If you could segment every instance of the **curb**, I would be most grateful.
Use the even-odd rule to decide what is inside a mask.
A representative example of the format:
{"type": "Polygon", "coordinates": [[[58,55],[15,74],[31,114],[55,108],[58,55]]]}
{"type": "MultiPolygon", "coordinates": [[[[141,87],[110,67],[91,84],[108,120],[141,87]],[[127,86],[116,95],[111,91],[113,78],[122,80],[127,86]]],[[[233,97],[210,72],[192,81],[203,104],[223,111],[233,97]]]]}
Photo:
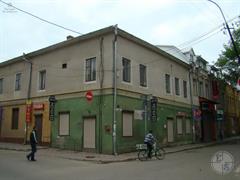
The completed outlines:
{"type": "MultiPolygon", "coordinates": [[[[92,158],[82,157],[70,157],[66,155],[58,155],[55,157],[59,157],[65,159],[80,161],[86,161],[101,164],[105,164],[121,162],[135,161],[138,160],[137,156],[137,152],[135,152],[136,154],[136,156],[132,157],[127,157],[123,158],[119,157],[119,159],[115,159],[111,160],[112,159],[104,160],[105,159],[100,157],[96,159],[92,158]]],[[[165,147],[166,148],[166,151],[165,154],[171,154],[186,151],[195,149],[199,149],[207,147],[213,146],[230,143],[236,141],[237,143],[240,139],[240,138],[233,138],[235,139],[223,140],[225,141],[220,141],[204,144],[200,144],[196,145],[192,144],[193,146],[180,148],[182,147],[180,145],[178,150],[170,147],[169,148],[165,147]]],[[[19,151],[26,152],[31,150],[32,149],[27,147],[21,148],[8,147],[4,146],[6,147],[0,147],[0,150],[6,150],[19,151]]],[[[39,151],[41,149],[49,149],[49,147],[38,147],[39,151]]]]}

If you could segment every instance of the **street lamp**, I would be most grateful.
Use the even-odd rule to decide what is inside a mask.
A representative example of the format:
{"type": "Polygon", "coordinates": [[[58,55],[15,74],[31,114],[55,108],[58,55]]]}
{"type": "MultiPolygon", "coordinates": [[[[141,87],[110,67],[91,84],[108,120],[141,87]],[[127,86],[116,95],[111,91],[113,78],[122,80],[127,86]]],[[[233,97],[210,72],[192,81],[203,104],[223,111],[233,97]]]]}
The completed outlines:
{"type": "Polygon", "coordinates": [[[221,8],[217,3],[211,0],[206,0],[216,5],[219,9],[223,17],[224,21],[226,25],[227,30],[231,39],[232,45],[233,43],[234,50],[236,54],[238,59],[238,63],[240,64],[240,57],[238,53],[237,47],[232,36],[231,32],[225,17],[221,8]]]}

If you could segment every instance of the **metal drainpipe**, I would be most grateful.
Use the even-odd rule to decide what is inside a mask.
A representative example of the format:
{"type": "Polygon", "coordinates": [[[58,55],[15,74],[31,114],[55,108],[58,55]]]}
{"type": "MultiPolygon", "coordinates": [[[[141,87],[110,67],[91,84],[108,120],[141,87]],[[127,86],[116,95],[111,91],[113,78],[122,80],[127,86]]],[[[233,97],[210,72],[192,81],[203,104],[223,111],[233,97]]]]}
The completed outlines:
{"type": "MultiPolygon", "coordinates": [[[[32,76],[32,62],[30,62],[27,58],[26,60],[25,53],[23,53],[23,55],[22,59],[26,62],[30,64],[30,65],[29,80],[28,85],[27,100],[30,100],[31,94],[31,90],[32,76]]],[[[25,124],[26,122],[25,127],[26,128],[25,135],[25,139],[24,144],[27,144],[28,127],[28,123],[26,121],[25,124]]]]}
{"type": "Polygon", "coordinates": [[[114,74],[113,79],[113,87],[114,85],[113,90],[114,88],[113,93],[114,94],[113,101],[113,129],[112,133],[113,139],[113,154],[116,155],[117,155],[116,140],[116,110],[117,94],[117,27],[118,29],[117,25],[115,25],[114,34],[113,51],[113,76],[114,74]]]}
{"type": "Polygon", "coordinates": [[[191,77],[192,69],[192,65],[190,70],[189,68],[189,80],[190,94],[190,99],[191,111],[192,125],[192,129],[193,135],[192,133],[193,138],[192,136],[193,140],[194,144],[196,140],[195,137],[195,123],[193,113],[193,102],[192,87],[192,81],[191,77]]]}

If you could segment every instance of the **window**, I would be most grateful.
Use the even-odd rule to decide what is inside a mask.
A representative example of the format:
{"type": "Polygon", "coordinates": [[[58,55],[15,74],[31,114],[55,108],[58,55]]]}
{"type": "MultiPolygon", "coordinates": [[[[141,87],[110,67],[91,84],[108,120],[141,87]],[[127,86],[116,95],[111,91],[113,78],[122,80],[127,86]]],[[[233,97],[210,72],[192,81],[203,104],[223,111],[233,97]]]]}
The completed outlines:
{"type": "Polygon", "coordinates": [[[175,78],[175,93],[176,95],[180,95],[179,81],[179,78],[175,78]]]}
{"type": "Polygon", "coordinates": [[[197,83],[196,79],[193,79],[193,94],[194,96],[198,96],[197,83]]]}
{"type": "Polygon", "coordinates": [[[184,81],[183,79],[183,92],[184,98],[187,98],[187,81],[184,81]]]}
{"type": "Polygon", "coordinates": [[[201,82],[203,81],[199,82],[199,96],[203,97],[204,94],[202,93],[204,92],[203,89],[203,82],[201,82]]]}
{"type": "Polygon", "coordinates": [[[186,119],[186,134],[190,134],[191,132],[191,126],[190,119],[186,119]]]}
{"type": "Polygon", "coordinates": [[[129,60],[125,58],[122,59],[123,71],[123,81],[126,82],[131,82],[131,64],[130,60],[129,60]]]}
{"type": "Polygon", "coordinates": [[[62,69],[66,69],[67,67],[67,63],[63,63],[62,65],[62,69]]]}
{"type": "Polygon", "coordinates": [[[96,81],[96,57],[92,58],[86,59],[85,76],[85,82],[96,81]]]}
{"type": "Polygon", "coordinates": [[[59,116],[59,135],[62,136],[68,136],[69,134],[69,113],[60,113],[59,116]]]}
{"type": "Polygon", "coordinates": [[[15,85],[15,91],[19,91],[21,88],[21,73],[17,73],[19,74],[16,74],[15,85]]]}
{"type": "Polygon", "coordinates": [[[166,89],[166,93],[171,93],[171,89],[170,80],[170,75],[169,74],[165,74],[165,83],[166,89]]]}
{"type": "Polygon", "coordinates": [[[19,108],[13,108],[12,111],[12,129],[16,129],[14,130],[18,129],[19,115],[19,108]]]}
{"type": "Polygon", "coordinates": [[[181,117],[177,117],[177,132],[178,134],[182,134],[183,132],[182,123],[183,119],[181,117]]]}
{"type": "Polygon", "coordinates": [[[123,112],[122,122],[123,132],[123,136],[133,136],[133,113],[131,112],[123,112]]]}
{"type": "Polygon", "coordinates": [[[46,70],[43,70],[39,72],[39,90],[44,90],[45,89],[46,77],[46,70]]]}
{"type": "Polygon", "coordinates": [[[0,81],[0,94],[4,93],[3,92],[3,78],[1,78],[0,81]]]}
{"type": "Polygon", "coordinates": [[[209,98],[209,87],[207,83],[205,85],[205,90],[206,98],[209,98]]]}
{"type": "Polygon", "coordinates": [[[140,64],[139,68],[140,74],[140,86],[146,87],[147,85],[146,69],[146,66],[145,66],[141,64],[140,64]]]}

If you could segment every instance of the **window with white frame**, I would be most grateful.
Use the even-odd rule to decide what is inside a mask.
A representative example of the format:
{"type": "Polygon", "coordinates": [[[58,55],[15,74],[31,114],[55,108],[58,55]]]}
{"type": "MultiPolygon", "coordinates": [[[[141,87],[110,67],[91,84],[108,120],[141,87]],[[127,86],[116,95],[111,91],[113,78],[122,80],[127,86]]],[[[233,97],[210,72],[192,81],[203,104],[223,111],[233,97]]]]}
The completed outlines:
{"type": "Polygon", "coordinates": [[[179,96],[180,94],[180,89],[179,82],[179,78],[175,78],[175,94],[179,96]]]}
{"type": "Polygon", "coordinates": [[[184,98],[187,98],[187,81],[184,81],[183,79],[183,92],[184,98]]]}
{"type": "Polygon", "coordinates": [[[169,74],[165,74],[165,85],[166,93],[171,93],[171,86],[170,75],[169,74]]]}
{"type": "Polygon", "coordinates": [[[190,134],[191,132],[191,123],[189,118],[188,118],[185,120],[186,124],[186,134],[190,134]]]}
{"type": "Polygon", "coordinates": [[[123,77],[122,77],[124,82],[126,82],[130,83],[131,81],[131,61],[129,59],[123,58],[122,59],[123,73],[123,77]]]}
{"type": "Polygon", "coordinates": [[[179,134],[183,134],[183,128],[182,123],[183,125],[183,121],[182,117],[177,117],[177,133],[179,134]]]}
{"type": "Polygon", "coordinates": [[[45,90],[46,86],[46,70],[43,70],[39,72],[39,90],[45,90]]]}
{"type": "Polygon", "coordinates": [[[21,73],[17,73],[16,75],[15,82],[15,91],[19,91],[21,88],[21,73]]]}
{"type": "Polygon", "coordinates": [[[59,116],[59,135],[62,136],[68,136],[69,134],[69,119],[70,115],[69,112],[64,112],[66,113],[60,113],[59,116]]]}
{"type": "Polygon", "coordinates": [[[123,133],[123,136],[133,136],[133,119],[134,115],[133,112],[123,112],[122,117],[122,125],[123,129],[122,127],[123,131],[122,129],[123,133]]]}
{"type": "Polygon", "coordinates": [[[197,80],[195,79],[193,79],[193,94],[194,96],[198,96],[197,82],[197,80]]]}
{"type": "Polygon", "coordinates": [[[3,78],[0,78],[0,94],[3,94],[3,78]]]}
{"type": "Polygon", "coordinates": [[[146,87],[147,85],[147,73],[146,66],[141,64],[139,65],[140,79],[140,86],[146,87]]]}
{"type": "Polygon", "coordinates": [[[86,58],[85,71],[85,82],[96,81],[96,57],[91,58],[87,59],[86,58]]]}

